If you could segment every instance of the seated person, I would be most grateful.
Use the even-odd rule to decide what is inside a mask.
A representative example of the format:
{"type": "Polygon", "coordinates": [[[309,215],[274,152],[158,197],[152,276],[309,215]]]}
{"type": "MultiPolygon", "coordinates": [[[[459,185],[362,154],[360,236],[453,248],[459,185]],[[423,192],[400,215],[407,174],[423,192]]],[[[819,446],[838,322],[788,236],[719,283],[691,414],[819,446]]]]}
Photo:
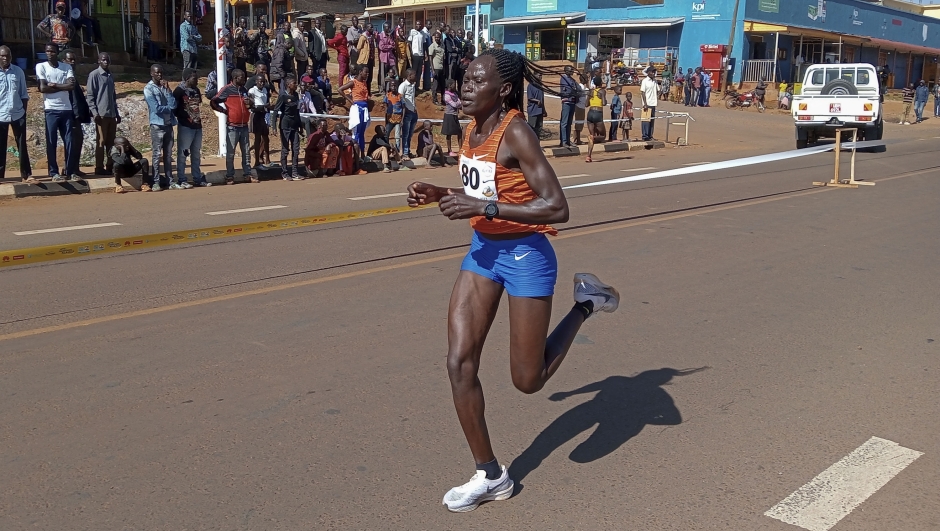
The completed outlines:
{"type": "Polygon", "coordinates": [[[308,177],[321,177],[325,175],[333,175],[337,168],[339,156],[339,147],[334,144],[328,129],[328,121],[320,118],[316,123],[316,129],[307,139],[304,156],[304,163],[308,177]]]}
{"type": "Polygon", "coordinates": [[[316,79],[316,83],[322,94],[325,96],[327,104],[327,111],[331,110],[332,106],[332,86],[329,77],[325,68],[321,68],[319,71],[319,75],[316,79]]]}
{"type": "Polygon", "coordinates": [[[396,171],[400,169],[409,170],[409,168],[401,166],[401,159],[398,150],[389,143],[385,127],[381,125],[377,125],[374,129],[375,133],[369,143],[368,152],[372,159],[381,160],[384,166],[383,172],[387,173],[393,171],[390,167],[390,161],[395,161],[397,164],[396,171]]]}
{"type": "Polygon", "coordinates": [[[339,149],[339,170],[337,175],[341,176],[350,175],[362,175],[368,173],[358,168],[358,164],[360,156],[358,143],[352,135],[350,131],[340,124],[336,124],[332,136],[331,134],[332,141],[339,149]]]}
{"type": "Polygon", "coordinates": [[[142,154],[124,137],[115,137],[114,144],[109,155],[114,163],[113,172],[115,180],[115,193],[122,193],[125,191],[120,179],[127,179],[139,173],[146,179],[149,174],[149,167],[147,159],[143,158],[142,154]],[[136,157],[137,161],[133,161],[136,157]]]}
{"type": "Polygon", "coordinates": [[[447,161],[440,145],[434,142],[431,121],[424,121],[422,129],[418,137],[418,152],[427,160],[427,164],[426,168],[431,168],[431,163],[435,153],[440,157],[441,167],[448,167],[447,161]]]}

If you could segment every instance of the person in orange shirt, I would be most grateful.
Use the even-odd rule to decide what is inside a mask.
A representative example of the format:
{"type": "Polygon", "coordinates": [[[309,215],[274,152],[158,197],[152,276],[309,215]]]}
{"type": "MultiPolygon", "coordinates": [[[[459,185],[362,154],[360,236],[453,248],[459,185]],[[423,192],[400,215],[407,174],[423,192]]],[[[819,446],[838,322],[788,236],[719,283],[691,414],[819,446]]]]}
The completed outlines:
{"type": "Polygon", "coordinates": [[[569,217],[568,204],[557,176],[541,150],[539,140],[524,118],[525,99],[524,80],[538,85],[546,92],[560,96],[557,90],[542,86],[538,73],[556,77],[558,73],[535,65],[520,54],[503,49],[488,49],[468,66],[461,92],[463,111],[473,119],[466,131],[458,162],[463,189],[413,182],[408,188],[408,204],[414,207],[437,202],[443,215],[449,219],[469,219],[475,234],[451,295],[448,317],[448,372],[457,414],[475,460],[477,472],[469,482],[448,491],[442,502],[451,512],[469,512],[485,501],[509,499],[515,487],[505,466],[500,467],[494,453],[484,417],[484,397],[478,374],[485,337],[494,319],[504,290],[509,294],[510,366],[513,384],[525,394],[538,392],[560,366],[583,322],[596,312],[613,312],[619,305],[619,293],[590,273],[579,273],[574,276],[574,306],[548,335],[557,270],[556,256],[546,236],[558,233],[549,223],[565,223],[569,217]]]}
{"type": "Polygon", "coordinates": [[[368,107],[369,99],[369,88],[367,82],[370,74],[368,68],[358,66],[354,71],[355,78],[343,85],[339,89],[351,103],[349,117],[349,129],[353,131],[361,153],[365,153],[365,132],[371,120],[368,107]],[[352,89],[347,93],[347,89],[352,89]]]}

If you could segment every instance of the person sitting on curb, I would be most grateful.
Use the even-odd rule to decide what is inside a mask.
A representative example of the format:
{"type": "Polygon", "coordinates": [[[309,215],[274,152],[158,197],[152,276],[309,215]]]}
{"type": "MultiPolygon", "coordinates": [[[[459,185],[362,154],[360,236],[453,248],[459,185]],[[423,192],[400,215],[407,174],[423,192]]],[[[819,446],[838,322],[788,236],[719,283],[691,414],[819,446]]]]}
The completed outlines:
{"type": "MultiPolygon", "coordinates": [[[[129,178],[139,173],[142,175],[142,179],[147,179],[149,172],[149,166],[148,162],[138,150],[124,137],[116,137],[110,152],[110,158],[113,164],[113,171],[115,182],[115,193],[125,193],[121,180],[129,178]],[[136,163],[132,157],[137,159],[136,163]]],[[[144,182],[143,186],[147,186],[144,182]]]]}
{"type": "Polygon", "coordinates": [[[316,123],[316,129],[307,139],[304,157],[304,163],[308,177],[319,177],[330,176],[335,172],[339,155],[339,148],[332,141],[332,137],[329,132],[327,119],[319,119],[316,123]]]}
{"type": "Polygon", "coordinates": [[[383,172],[387,173],[391,172],[390,161],[395,161],[397,165],[394,169],[395,171],[402,170],[407,171],[411,169],[402,165],[400,154],[397,149],[390,144],[388,140],[385,127],[379,124],[375,128],[375,133],[369,143],[368,152],[373,160],[381,160],[384,166],[383,172]]]}
{"type": "Polygon", "coordinates": [[[423,128],[418,136],[418,150],[427,161],[426,169],[433,167],[431,163],[436,153],[440,158],[441,162],[440,166],[446,168],[448,166],[446,157],[440,145],[434,142],[432,127],[432,123],[427,119],[423,124],[423,128]]]}
{"type": "Polygon", "coordinates": [[[341,124],[335,124],[331,142],[339,148],[339,169],[338,176],[355,175],[363,175],[368,173],[357,166],[361,158],[358,148],[358,144],[348,130],[341,124]]]}

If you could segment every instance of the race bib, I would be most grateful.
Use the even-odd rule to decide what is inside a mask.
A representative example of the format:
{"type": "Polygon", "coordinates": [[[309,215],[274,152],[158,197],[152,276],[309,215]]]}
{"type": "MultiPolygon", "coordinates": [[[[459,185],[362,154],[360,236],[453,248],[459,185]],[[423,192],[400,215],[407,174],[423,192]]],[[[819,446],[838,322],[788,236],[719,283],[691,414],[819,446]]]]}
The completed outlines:
{"type": "Polygon", "coordinates": [[[497,201],[498,197],[495,179],[496,173],[496,164],[493,162],[488,162],[471,158],[461,155],[459,167],[461,179],[463,183],[465,193],[470,196],[489,201],[497,201]]]}

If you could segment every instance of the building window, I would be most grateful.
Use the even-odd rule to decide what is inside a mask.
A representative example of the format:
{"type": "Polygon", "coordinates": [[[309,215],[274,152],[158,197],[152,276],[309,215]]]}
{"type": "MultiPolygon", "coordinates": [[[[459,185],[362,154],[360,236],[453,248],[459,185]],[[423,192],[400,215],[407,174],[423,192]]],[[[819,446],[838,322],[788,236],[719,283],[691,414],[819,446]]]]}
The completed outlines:
{"type": "Polygon", "coordinates": [[[425,21],[427,27],[432,31],[436,29],[440,23],[445,23],[445,9],[430,9],[426,10],[425,21]]]}
{"type": "Polygon", "coordinates": [[[450,8],[450,13],[449,24],[453,30],[460,30],[463,25],[464,18],[466,11],[466,7],[456,7],[454,8],[450,8]]]}

